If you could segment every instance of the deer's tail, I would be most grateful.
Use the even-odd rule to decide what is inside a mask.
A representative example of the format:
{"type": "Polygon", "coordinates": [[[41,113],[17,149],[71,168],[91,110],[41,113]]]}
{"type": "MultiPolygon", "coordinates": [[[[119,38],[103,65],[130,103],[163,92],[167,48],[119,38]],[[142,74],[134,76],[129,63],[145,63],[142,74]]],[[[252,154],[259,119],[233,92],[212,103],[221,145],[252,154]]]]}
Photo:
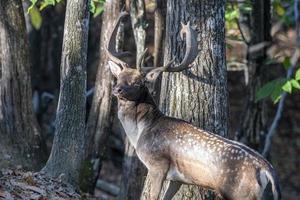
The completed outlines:
{"type": "Polygon", "coordinates": [[[269,182],[270,182],[272,187],[272,191],[274,200],[280,200],[281,198],[281,193],[278,178],[276,173],[274,169],[271,167],[272,168],[268,169],[261,170],[260,175],[260,182],[262,183],[264,190],[269,182]]]}

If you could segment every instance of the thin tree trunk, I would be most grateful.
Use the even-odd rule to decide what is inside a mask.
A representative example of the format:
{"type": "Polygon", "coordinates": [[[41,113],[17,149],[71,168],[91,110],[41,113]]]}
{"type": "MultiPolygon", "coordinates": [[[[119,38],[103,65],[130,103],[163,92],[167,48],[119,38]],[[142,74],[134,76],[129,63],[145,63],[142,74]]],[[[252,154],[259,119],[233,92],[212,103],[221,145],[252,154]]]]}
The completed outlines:
{"type": "Polygon", "coordinates": [[[250,35],[250,41],[247,54],[249,73],[249,81],[247,102],[243,117],[242,118],[240,128],[237,135],[237,139],[256,149],[263,149],[262,145],[264,138],[264,134],[266,130],[266,105],[265,101],[255,102],[255,93],[262,85],[263,80],[266,80],[267,77],[265,72],[265,61],[267,57],[266,48],[262,48],[255,52],[250,52],[249,49],[251,46],[259,44],[265,42],[271,42],[270,29],[271,31],[271,4],[270,0],[261,1],[259,0],[254,0],[252,3],[252,11],[249,17],[250,18],[249,22],[250,22],[248,30],[251,30],[250,35]]]}
{"type": "Polygon", "coordinates": [[[0,168],[4,167],[21,165],[25,168],[34,169],[39,169],[46,158],[45,146],[41,142],[40,131],[33,111],[32,100],[29,54],[28,40],[26,32],[24,13],[21,0],[14,0],[8,1],[4,0],[0,0],[0,57],[1,61],[0,104],[0,168]]]}
{"type": "MultiPolygon", "coordinates": [[[[165,25],[166,4],[168,4],[164,1],[158,0],[156,0],[156,9],[154,13],[154,43],[153,62],[153,66],[156,67],[162,66],[163,62],[163,47],[162,42],[164,41],[165,25]]],[[[159,76],[156,81],[148,86],[148,88],[155,102],[158,104],[160,96],[161,78],[161,76],[159,76]]]]}
{"type": "MultiPolygon", "coordinates": [[[[122,176],[121,189],[120,193],[118,197],[119,200],[128,200],[139,199],[143,188],[143,183],[145,179],[146,175],[146,169],[145,167],[138,158],[133,147],[126,137],[125,146],[125,155],[123,165],[123,172],[122,176]]],[[[145,14],[145,6],[143,0],[131,0],[130,5],[130,10],[132,25],[136,46],[136,64],[138,64],[138,60],[142,54],[145,49],[146,36],[145,25],[146,27],[145,14]]]]}
{"type": "MultiPolygon", "coordinates": [[[[212,0],[197,1],[169,0],[167,7],[165,53],[165,63],[176,57],[177,64],[183,58],[185,53],[184,42],[180,39],[179,34],[181,26],[180,23],[190,21],[191,25],[195,27],[198,34],[198,42],[199,54],[193,67],[189,70],[182,73],[164,73],[162,80],[160,106],[162,112],[169,116],[180,118],[191,122],[196,126],[223,136],[227,136],[227,112],[228,108],[227,97],[227,80],[225,58],[225,22],[224,18],[225,10],[225,1],[210,1],[212,0]]],[[[212,199],[213,195],[208,191],[196,186],[187,185],[183,185],[174,197],[175,200],[208,199],[212,199]]],[[[149,199],[149,191],[150,185],[147,180],[142,199],[149,199]]]]}
{"type": "Polygon", "coordinates": [[[64,173],[64,179],[69,182],[75,185],[78,181],[79,174],[84,154],[85,129],[86,107],[86,99],[85,95],[86,89],[86,73],[87,47],[89,16],[89,0],[80,0],[76,1],[67,1],[66,14],[64,32],[64,36],[61,65],[60,93],[57,111],[56,122],[56,130],[51,153],[46,165],[42,170],[52,176],[58,176],[64,173]]]}
{"type": "Polygon", "coordinates": [[[87,141],[87,147],[89,147],[86,152],[88,160],[92,161],[93,169],[93,173],[90,179],[87,183],[92,184],[91,188],[94,188],[96,182],[101,168],[101,157],[103,156],[104,150],[106,146],[107,138],[111,132],[112,122],[112,94],[113,78],[109,69],[107,65],[108,58],[106,52],[106,48],[108,44],[112,29],[119,14],[121,7],[120,1],[116,0],[108,0],[105,4],[104,12],[102,16],[102,20],[100,46],[100,60],[97,72],[96,79],[94,95],[86,129],[87,141]]]}

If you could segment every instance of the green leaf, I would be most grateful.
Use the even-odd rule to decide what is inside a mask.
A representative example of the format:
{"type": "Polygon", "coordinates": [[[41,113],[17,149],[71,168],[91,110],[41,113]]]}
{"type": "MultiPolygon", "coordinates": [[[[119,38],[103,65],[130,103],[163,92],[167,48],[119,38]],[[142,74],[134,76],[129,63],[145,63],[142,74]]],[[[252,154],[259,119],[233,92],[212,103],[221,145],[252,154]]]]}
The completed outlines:
{"type": "Polygon", "coordinates": [[[295,80],[299,81],[300,79],[300,68],[296,71],[295,76],[295,80]]]}
{"type": "Polygon", "coordinates": [[[41,15],[39,11],[36,7],[37,6],[35,6],[31,8],[29,13],[30,17],[31,23],[36,30],[39,30],[42,24],[42,19],[41,15]]]}
{"type": "Polygon", "coordinates": [[[260,88],[256,93],[256,97],[255,102],[256,102],[271,95],[274,90],[277,83],[277,79],[273,80],[267,83],[260,88]]]}
{"type": "Polygon", "coordinates": [[[257,91],[256,96],[255,102],[256,102],[264,98],[269,97],[271,98],[274,103],[277,103],[280,99],[283,91],[282,87],[286,84],[287,80],[284,78],[279,78],[274,80],[273,80],[269,82],[264,85],[257,91]]]}
{"type": "Polygon", "coordinates": [[[101,14],[104,10],[104,6],[102,6],[98,5],[95,10],[95,11],[93,15],[93,17],[96,17],[101,14]]]}
{"type": "Polygon", "coordinates": [[[96,9],[96,6],[94,1],[90,1],[89,8],[90,12],[94,14],[96,9]]]}
{"type": "Polygon", "coordinates": [[[276,104],[281,98],[283,91],[282,86],[286,83],[286,79],[282,78],[281,79],[277,79],[276,84],[272,93],[270,96],[270,97],[274,104],[276,104]]]}
{"type": "Polygon", "coordinates": [[[274,9],[278,16],[283,16],[285,14],[285,10],[283,6],[282,7],[281,3],[277,2],[279,3],[276,3],[273,5],[274,9]]]}
{"type": "Polygon", "coordinates": [[[283,90],[289,93],[293,92],[292,91],[292,85],[290,81],[288,80],[282,87],[283,90]]]}
{"type": "Polygon", "coordinates": [[[55,0],[44,0],[39,8],[41,10],[42,10],[48,6],[50,6],[48,5],[54,6],[56,2],[55,0]]]}
{"type": "Polygon", "coordinates": [[[300,89],[300,85],[298,81],[294,79],[293,79],[290,81],[293,87],[297,89],[300,89]]]}
{"type": "Polygon", "coordinates": [[[238,9],[232,9],[234,10],[230,10],[226,12],[225,17],[227,21],[230,21],[234,19],[239,17],[239,14],[238,9]]]}
{"type": "Polygon", "coordinates": [[[282,90],[276,90],[276,92],[274,92],[274,95],[271,95],[271,98],[274,104],[277,104],[281,98],[282,96],[282,90]]]}
{"type": "Polygon", "coordinates": [[[27,13],[31,13],[30,12],[36,4],[38,0],[30,0],[31,4],[28,8],[27,11],[27,13]]]}

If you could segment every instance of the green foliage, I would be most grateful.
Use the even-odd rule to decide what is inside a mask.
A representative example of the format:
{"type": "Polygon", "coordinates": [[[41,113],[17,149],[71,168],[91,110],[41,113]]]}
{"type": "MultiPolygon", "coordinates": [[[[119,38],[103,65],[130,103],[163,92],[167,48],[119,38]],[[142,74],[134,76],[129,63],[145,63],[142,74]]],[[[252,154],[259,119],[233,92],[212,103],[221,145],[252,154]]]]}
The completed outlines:
{"type": "Polygon", "coordinates": [[[286,92],[291,93],[292,91],[292,85],[290,80],[288,81],[286,81],[282,87],[282,89],[286,92]]]}
{"type": "Polygon", "coordinates": [[[238,19],[239,15],[239,10],[237,5],[227,4],[226,7],[225,17],[226,23],[226,27],[229,31],[229,29],[237,28],[236,25],[236,19],[238,19]]]}
{"type": "Polygon", "coordinates": [[[277,15],[282,17],[285,13],[285,8],[283,6],[281,1],[277,0],[276,0],[274,1],[273,2],[273,8],[275,12],[277,15]]]}
{"type": "Polygon", "coordinates": [[[300,90],[300,69],[298,69],[295,74],[295,77],[290,79],[281,78],[273,80],[267,83],[260,88],[256,93],[256,98],[255,100],[256,102],[265,98],[270,97],[274,104],[275,103],[276,104],[280,99],[283,92],[292,93],[293,89],[295,89],[300,90]]]}
{"type": "Polygon", "coordinates": [[[41,15],[39,11],[36,7],[37,6],[33,6],[30,10],[29,14],[31,23],[32,23],[32,26],[37,30],[39,30],[42,24],[42,19],[41,15]]]}
{"type": "Polygon", "coordinates": [[[300,68],[296,71],[295,76],[295,80],[299,81],[300,79],[300,68]]]}
{"type": "Polygon", "coordinates": [[[259,89],[256,93],[256,98],[255,100],[256,102],[265,98],[270,97],[273,101],[274,103],[278,101],[280,98],[283,91],[282,86],[285,84],[286,80],[281,78],[270,81],[270,82],[267,83],[259,89]]]}
{"type": "MultiPolygon", "coordinates": [[[[30,0],[31,4],[28,9],[27,12],[30,16],[31,23],[36,30],[37,28],[37,30],[41,27],[42,23],[42,15],[41,17],[40,11],[41,11],[49,6],[54,6],[59,3],[63,1],[64,0],[30,0]]],[[[93,12],[93,17],[95,17],[101,14],[104,10],[104,6],[105,0],[90,0],[89,9],[92,14],[93,12]]]]}
{"type": "Polygon", "coordinates": [[[58,2],[55,0],[43,0],[41,3],[40,7],[38,8],[41,10],[42,10],[48,6],[50,5],[53,6],[58,2]]]}
{"type": "Polygon", "coordinates": [[[101,14],[104,10],[104,6],[105,0],[91,0],[90,3],[90,8],[89,8],[91,13],[93,13],[93,17],[95,17],[101,14]]]}
{"type": "Polygon", "coordinates": [[[276,18],[280,21],[282,21],[284,25],[289,25],[287,26],[294,25],[295,21],[294,20],[294,13],[293,4],[294,0],[273,0],[272,3],[273,10],[273,14],[274,18],[276,18]]]}
{"type": "Polygon", "coordinates": [[[27,11],[27,13],[31,13],[30,12],[36,4],[38,0],[30,0],[31,4],[27,11]]]}
{"type": "MultiPolygon", "coordinates": [[[[246,0],[242,2],[244,3],[237,3],[227,2],[226,5],[225,15],[226,27],[227,30],[238,30],[238,20],[241,14],[243,14],[250,13],[252,9],[252,5],[251,0],[246,0]]],[[[236,35],[230,35],[230,38],[237,40],[241,40],[242,38],[236,35]]]]}
{"type": "Polygon", "coordinates": [[[28,9],[27,12],[28,13],[30,17],[31,23],[36,30],[40,29],[40,28],[42,24],[42,17],[40,11],[49,6],[55,6],[56,4],[61,2],[63,0],[30,0],[31,4],[28,9]]]}
{"type": "Polygon", "coordinates": [[[293,79],[290,81],[293,88],[300,89],[300,85],[298,81],[294,79],[293,79]]]}

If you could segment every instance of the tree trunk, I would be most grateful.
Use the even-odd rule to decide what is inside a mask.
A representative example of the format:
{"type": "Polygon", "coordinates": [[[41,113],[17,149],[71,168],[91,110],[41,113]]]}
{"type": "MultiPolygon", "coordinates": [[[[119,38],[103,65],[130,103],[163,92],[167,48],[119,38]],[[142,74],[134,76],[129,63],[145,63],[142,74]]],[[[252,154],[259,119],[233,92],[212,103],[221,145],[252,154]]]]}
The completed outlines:
{"type": "MultiPolygon", "coordinates": [[[[126,136],[125,147],[125,155],[123,165],[123,172],[122,176],[121,189],[120,193],[118,197],[119,200],[126,200],[139,199],[143,188],[143,183],[145,179],[146,175],[146,169],[145,167],[138,158],[133,147],[126,136]]],[[[143,0],[132,0],[130,3],[130,13],[131,17],[132,25],[136,46],[136,64],[138,64],[138,60],[142,54],[145,49],[146,35],[145,27],[146,23],[145,18],[145,6],[143,0]]]]}
{"type": "MultiPolygon", "coordinates": [[[[193,0],[188,2],[181,0],[169,0],[167,6],[165,54],[164,62],[166,63],[175,57],[178,64],[184,56],[185,52],[185,47],[184,42],[180,40],[179,33],[181,28],[180,23],[190,21],[191,25],[195,27],[198,34],[198,44],[199,54],[193,66],[190,70],[179,73],[164,73],[162,80],[160,106],[162,112],[169,116],[180,118],[190,122],[196,126],[223,136],[227,136],[227,112],[228,108],[227,97],[227,80],[225,58],[225,22],[224,18],[225,10],[225,1],[213,1],[209,0],[199,1],[193,0]]],[[[196,186],[183,185],[174,197],[175,200],[190,199],[212,199],[213,195],[208,191],[196,186]]],[[[146,182],[142,199],[149,199],[149,182],[146,182]]]]}
{"type": "Polygon", "coordinates": [[[31,169],[39,169],[46,158],[45,145],[41,143],[40,131],[33,111],[31,82],[28,40],[26,32],[24,13],[21,0],[14,0],[8,1],[4,0],[0,0],[0,57],[1,61],[0,108],[0,168],[20,165],[25,168],[31,169]]]}
{"type": "Polygon", "coordinates": [[[117,0],[110,0],[105,2],[104,11],[102,18],[101,34],[100,45],[100,60],[97,71],[95,87],[93,100],[90,112],[86,129],[87,138],[87,147],[89,147],[86,152],[88,160],[92,161],[93,169],[93,173],[88,182],[87,180],[87,184],[93,184],[90,188],[94,188],[96,182],[98,177],[101,166],[101,157],[103,156],[104,150],[106,146],[107,138],[111,132],[112,122],[112,94],[111,94],[113,83],[113,78],[111,73],[107,65],[108,58],[106,52],[106,48],[108,44],[112,29],[119,14],[121,7],[121,3],[117,0]]]}
{"type": "Polygon", "coordinates": [[[86,89],[86,72],[87,48],[89,17],[89,0],[79,0],[77,1],[67,1],[63,46],[61,64],[60,92],[56,120],[56,130],[51,153],[46,165],[43,170],[51,176],[58,176],[64,173],[64,179],[69,182],[75,185],[78,181],[79,173],[84,155],[85,128],[86,108],[86,99],[85,95],[86,89]]]}
{"type": "Polygon", "coordinates": [[[271,4],[270,0],[261,1],[259,0],[254,0],[252,3],[252,11],[249,17],[250,18],[249,22],[250,22],[248,30],[251,30],[250,35],[250,41],[247,56],[249,72],[249,81],[247,102],[243,117],[241,121],[240,130],[238,130],[237,139],[250,146],[255,149],[259,150],[264,149],[262,145],[264,140],[264,134],[266,131],[266,105],[265,101],[255,102],[255,94],[258,89],[262,86],[262,82],[267,79],[266,72],[265,74],[266,68],[265,61],[267,57],[267,47],[261,49],[255,52],[250,52],[249,47],[265,42],[271,42],[270,29],[271,31],[271,4]]]}

